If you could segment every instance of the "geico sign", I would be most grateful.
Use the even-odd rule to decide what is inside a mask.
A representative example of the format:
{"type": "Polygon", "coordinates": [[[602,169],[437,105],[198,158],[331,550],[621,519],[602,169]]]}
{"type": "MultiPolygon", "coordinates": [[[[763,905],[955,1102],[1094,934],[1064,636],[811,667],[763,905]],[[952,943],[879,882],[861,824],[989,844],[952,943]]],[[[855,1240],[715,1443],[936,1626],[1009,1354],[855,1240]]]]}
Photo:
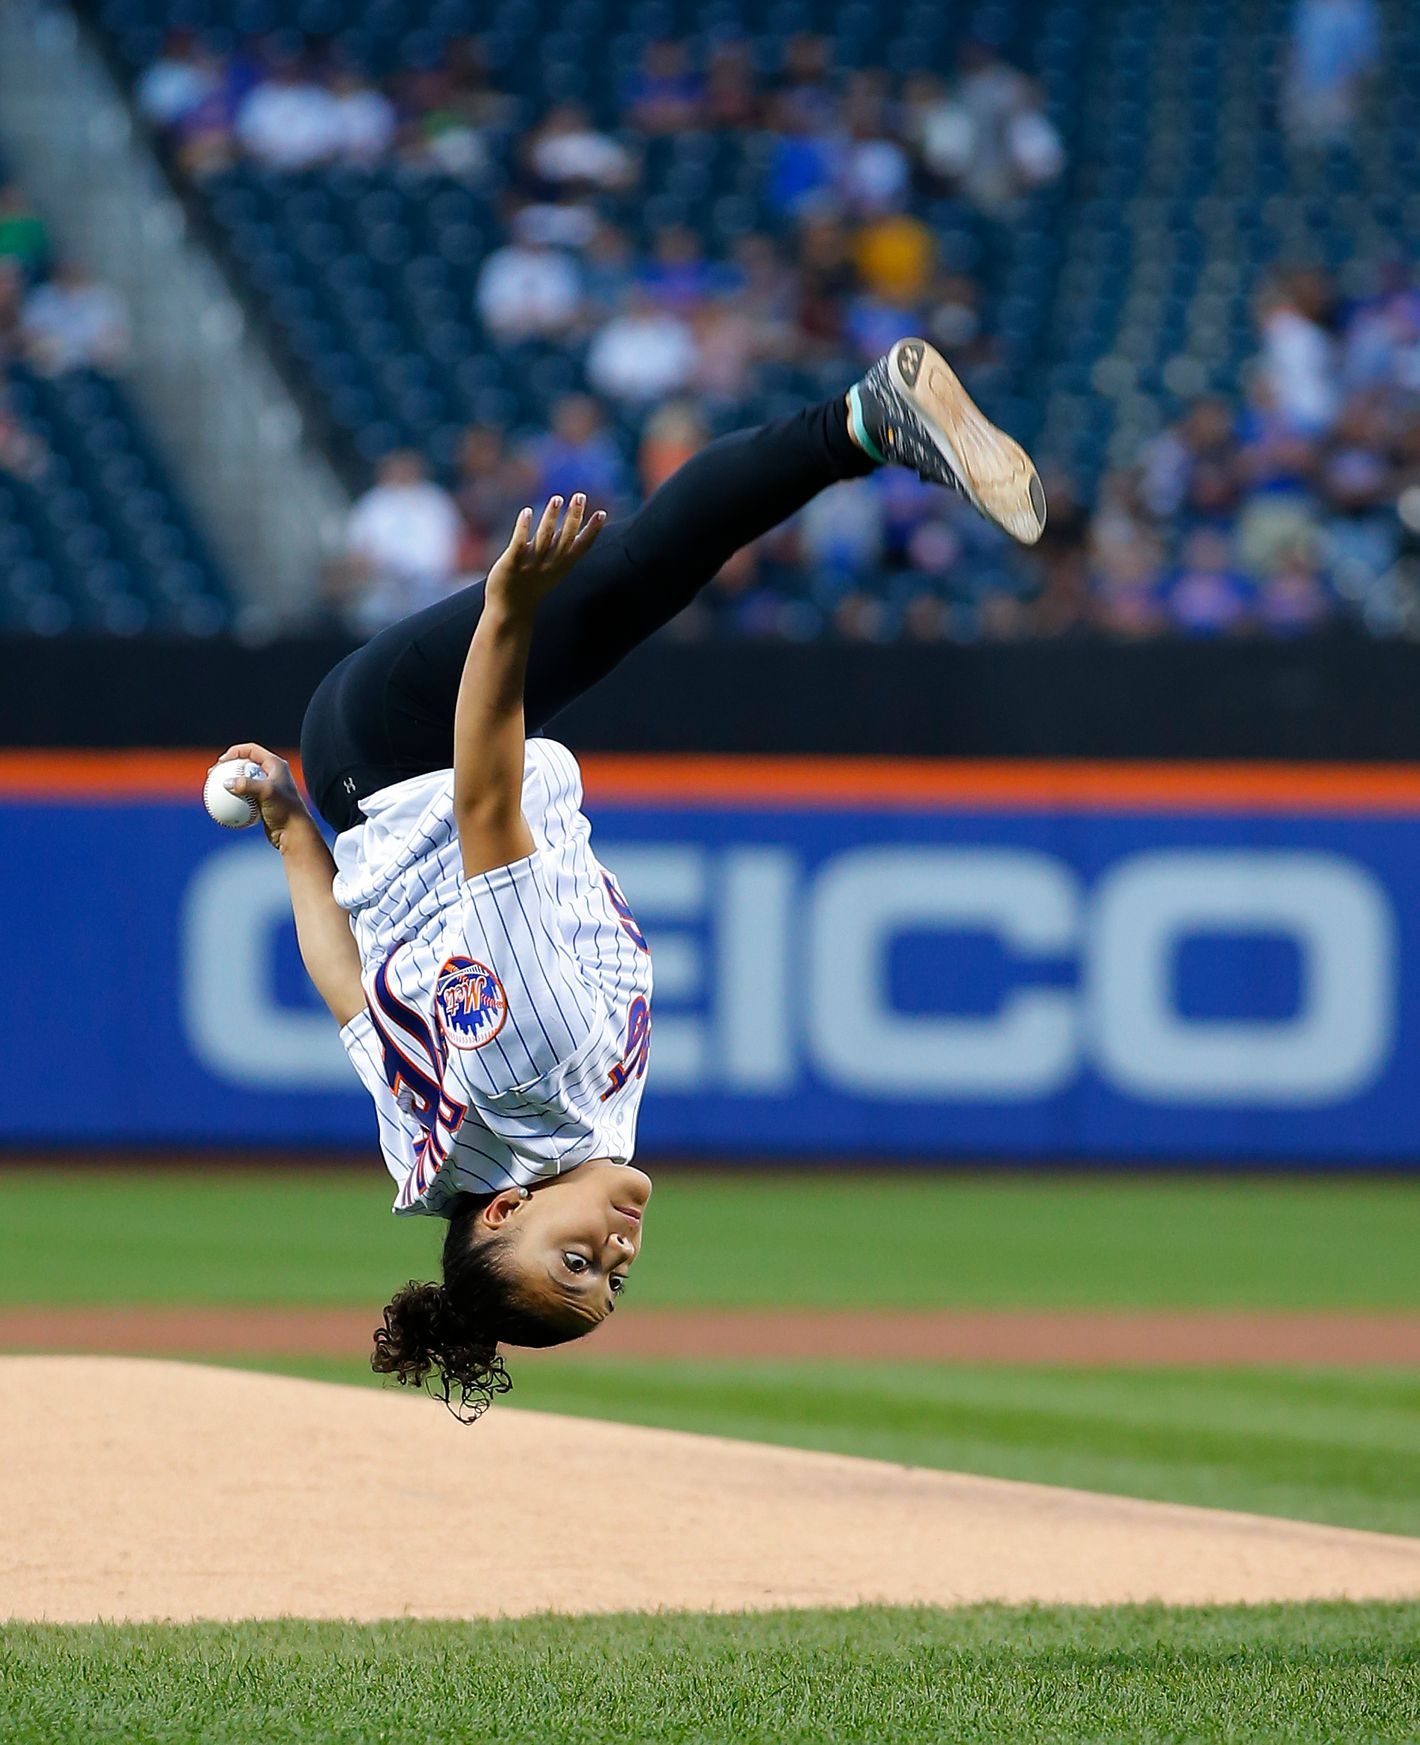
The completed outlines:
{"type": "MultiPolygon", "coordinates": [[[[1362,865],[1329,853],[1230,849],[1152,851],[1123,858],[1088,887],[1068,863],[1040,851],[989,847],[881,846],[847,850],[809,867],[787,847],[623,844],[603,848],[651,939],[656,961],[655,1082],[661,1089],[775,1097],[801,1089],[807,1073],[841,1092],[875,1100],[1031,1101],[1063,1092],[1088,1064],[1119,1093],[1152,1104],[1314,1106],[1344,1101],[1363,1091],[1386,1066],[1394,1042],[1396,949],[1388,896],[1362,865]],[[1290,938],[1302,965],[1298,1010],[1282,1021],[1189,1019],[1176,1008],[1175,967],[1180,946],[1191,937],[1249,933],[1290,938]],[[890,1003],[888,964],[896,940],[964,930],[994,934],[1013,966],[1013,987],[989,1016],[901,1012],[890,1003]],[[1075,988],[1032,979],[1032,966],[1067,956],[1080,964],[1075,988]]],[[[278,858],[259,845],[235,845],[209,857],[190,883],[184,914],[184,1012],[193,1049],[213,1072],[245,1084],[270,1088],[354,1089],[354,1081],[328,1018],[282,1005],[274,998],[274,943],[290,922],[278,858]]]]}

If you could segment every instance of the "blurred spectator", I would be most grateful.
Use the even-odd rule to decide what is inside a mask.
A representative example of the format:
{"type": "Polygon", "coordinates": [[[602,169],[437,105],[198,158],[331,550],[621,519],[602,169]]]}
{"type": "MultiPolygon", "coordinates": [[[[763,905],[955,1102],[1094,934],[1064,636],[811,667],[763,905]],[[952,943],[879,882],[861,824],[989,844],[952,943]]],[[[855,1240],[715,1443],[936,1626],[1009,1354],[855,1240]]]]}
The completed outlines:
{"type": "Polygon", "coordinates": [[[1227,402],[1217,396],[1200,399],[1175,423],[1145,447],[1141,465],[1141,497],[1151,515],[1159,521],[1171,520],[1183,514],[1200,519],[1230,518],[1238,501],[1238,447],[1233,428],[1233,414],[1227,402]]]}
{"type": "Polygon", "coordinates": [[[199,181],[226,170],[240,154],[240,143],[234,130],[234,118],[244,83],[232,65],[199,48],[198,57],[210,76],[204,82],[205,88],[196,102],[183,108],[167,127],[167,139],[179,170],[199,181]]]}
{"type": "Polygon", "coordinates": [[[696,352],[693,386],[710,411],[736,415],[753,391],[753,367],[772,352],[776,332],[757,323],[738,297],[729,297],[700,307],[690,317],[696,352]]]}
{"type": "MultiPolygon", "coordinates": [[[[1400,524],[1395,513],[1397,482],[1387,418],[1378,400],[1360,398],[1345,408],[1333,431],[1330,444],[1320,463],[1318,487],[1324,519],[1324,545],[1331,568],[1349,581],[1355,593],[1365,593],[1395,563],[1399,555],[1400,524]]],[[[1309,555],[1307,548],[1300,547],[1303,558],[1309,555]]]]}
{"type": "Polygon", "coordinates": [[[205,55],[192,31],[179,28],[168,33],[161,56],[147,68],[138,81],[136,95],[139,110],[149,122],[160,129],[171,128],[196,109],[217,90],[220,83],[219,68],[210,55],[205,55]]]}
{"type": "Polygon", "coordinates": [[[1044,536],[1024,561],[1037,589],[1035,623],[1039,634],[1054,637],[1073,635],[1089,627],[1090,611],[1088,551],[1090,516],[1073,479],[1047,464],[1041,475],[1050,511],[1044,536]]]}
{"type": "Polygon", "coordinates": [[[706,259],[702,242],[697,232],[686,224],[662,227],[653,238],[650,257],[640,274],[640,282],[653,301],[664,307],[683,313],[691,310],[709,296],[718,276],[706,259]]]}
{"type": "Polygon", "coordinates": [[[1313,538],[1316,526],[1316,503],[1311,490],[1319,461],[1316,447],[1276,406],[1271,376],[1257,372],[1249,383],[1249,404],[1240,421],[1239,470],[1245,492],[1237,528],[1238,553],[1244,569],[1253,576],[1269,573],[1282,551],[1313,538]]]}
{"type": "Polygon", "coordinates": [[[358,593],[349,612],[354,622],[367,634],[435,600],[454,580],[460,547],[461,521],[452,496],[427,478],[422,458],[413,451],[394,451],[380,462],[376,484],[354,503],[347,530],[347,548],[356,570],[358,593]]]}
{"type": "Polygon", "coordinates": [[[398,139],[401,159],[413,168],[436,175],[445,175],[469,182],[478,182],[488,173],[491,162],[490,143],[483,118],[485,107],[478,90],[464,92],[450,67],[442,65],[415,70],[402,80],[402,100],[395,106],[406,117],[398,139]]]}
{"type": "Polygon", "coordinates": [[[1171,626],[1188,636],[1215,636],[1233,634],[1250,626],[1252,619],[1252,592],[1249,582],[1236,568],[1228,535],[1213,529],[1199,529],[1190,535],[1183,548],[1180,563],[1165,587],[1165,607],[1171,626]]]}
{"type": "Polygon", "coordinates": [[[835,632],[843,640],[853,642],[881,643],[889,640],[890,625],[886,604],[879,596],[859,589],[845,595],[834,610],[832,620],[835,632]]]}
{"type": "Polygon", "coordinates": [[[48,259],[48,238],[43,222],[30,207],[17,184],[0,182],[0,260],[13,260],[27,275],[34,276],[42,269],[48,259]]]}
{"type": "Polygon", "coordinates": [[[690,66],[684,43],[661,39],[648,44],[641,68],[627,80],[622,97],[627,120],[638,129],[651,134],[670,133],[698,127],[703,119],[705,84],[690,66]]]}
{"type": "Polygon", "coordinates": [[[0,475],[27,482],[34,482],[43,475],[49,455],[43,443],[24,425],[10,401],[3,363],[0,361],[0,475]]]}
{"type": "Polygon", "coordinates": [[[826,586],[831,596],[838,596],[862,578],[873,575],[881,566],[884,553],[884,502],[871,477],[851,481],[812,499],[796,519],[801,557],[814,573],[816,585],[826,586]]]}
{"type": "Polygon", "coordinates": [[[967,168],[973,148],[975,125],[965,106],[935,73],[925,72],[912,75],[904,91],[905,135],[917,153],[930,185],[937,193],[954,189],[967,168]]]}
{"type": "Polygon", "coordinates": [[[396,134],[395,107],[378,87],[353,68],[337,67],[330,76],[332,155],[338,162],[367,167],[378,162],[391,150],[396,134]]]}
{"type": "Polygon", "coordinates": [[[495,82],[488,68],[483,41],[479,37],[466,34],[449,39],[445,44],[437,92],[440,106],[449,119],[480,135],[511,134],[518,126],[520,102],[503,81],[495,82]]]}
{"type": "Polygon", "coordinates": [[[800,226],[797,287],[794,274],[786,272],[768,246],[785,297],[796,291],[795,323],[800,346],[828,351],[841,349],[847,308],[859,282],[859,270],[853,254],[850,238],[844,226],[832,214],[809,215],[800,226]]]}
{"type": "Polygon", "coordinates": [[[961,76],[953,94],[921,85],[914,92],[914,122],[926,165],[937,178],[959,188],[971,202],[988,212],[1002,212],[1026,190],[1057,180],[1064,168],[1063,142],[1046,115],[1038,87],[984,43],[968,43],[961,55],[961,76]]]}
{"type": "Polygon", "coordinates": [[[832,50],[829,41],[824,35],[801,31],[789,37],[783,48],[780,71],[774,87],[774,108],[783,123],[809,133],[827,132],[834,124],[836,119],[836,100],[831,79],[832,50]]]}
{"type": "Polygon", "coordinates": [[[462,519],[457,566],[460,575],[486,571],[506,545],[521,507],[531,504],[534,493],[527,468],[509,454],[502,432],[488,427],[475,427],[465,433],[458,456],[455,500],[462,519]]]}
{"type": "Polygon", "coordinates": [[[832,196],[842,156],[836,137],[826,124],[820,128],[781,98],[777,99],[770,118],[774,140],[765,193],[770,205],[779,213],[791,216],[821,211],[834,206],[832,196]]]}
{"type": "Polygon", "coordinates": [[[771,334],[781,336],[783,350],[788,346],[787,330],[792,323],[795,303],[798,296],[798,275],[782,258],[773,239],[761,233],[751,232],[739,238],[735,244],[730,286],[738,306],[753,322],[763,345],[767,350],[771,334]]]}
{"type": "Polygon", "coordinates": [[[952,273],[941,275],[930,288],[926,297],[926,326],[934,342],[950,355],[957,371],[969,373],[984,369],[996,360],[996,343],[986,329],[981,310],[980,285],[967,274],[952,273]]]}
{"type": "Polygon", "coordinates": [[[332,157],[337,149],[338,131],[336,100],[329,91],[313,79],[295,56],[284,55],[272,65],[268,76],[243,100],[236,114],[236,134],[243,148],[256,162],[272,170],[293,171],[307,169],[332,157]]]}
{"type": "Polygon", "coordinates": [[[116,372],[127,364],[130,347],[126,313],[118,292],[95,282],[77,262],[62,262],[50,279],[31,293],[23,308],[21,328],[26,357],[36,368],[50,375],[80,369],[116,372]]]}
{"type": "Polygon", "coordinates": [[[865,286],[875,295],[900,304],[913,302],[924,294],[933,272],[935,248],[931,232],[921,220],[907,213],[895,213],[870,221],[859,230],[854,243],[854,259],[865,286]]]}
{"type": "Polygon", "coordinates": [[[760,95],[756,84],[753,61],[747,44],[737,41],[721,41],[712,46],[706,77],[703,111],[705,123],[712,127],[727,129],[748,129],[757,123],[760,105],[760,95]]]}
{"type": "Polygon", "coordinates": [[[610,223],[598,223],[580,253],[585,305],[588,316],[594,320],[608,317],[620,308],[636,277],[637,267],[630,240],[625,231],[610,223]]]}
{"type": "Polygon", "coordinates": [[[624,190],[635,181],[637,164],[628,149],[610,136],[594,128],[586,110],[579,104],[570,102],[554,106],[528,142],[527,161],[539,183],[554,194],[624,190]]]}
{"type": "Polygon", "coordinates": [[[552,408],[549,431],[529,445],[527,462],[534,481],[532,496],[543,503],[555,494],[568,498],[574,491],[585,491],[591,509],[615,507],[621,499],[624,473],[620,450],[606,429],[599,404],[587,394],[563,396],[552,408]]]}
{"type": "Polygon", "coordinates": [[[903,610],[902,631],[908,641],[922,643],[933,643],[949,640],[953,627],[951,613],[945,601],[931,592],[922,592],[912,596],[903,610]]]}
{"type": "Polygon", "coordinates": [[[884,354],[898,338],[913,331],[920,324],[915,317],[917,313],[910,299],[889,297],[862,290],[848,303],[843,326],[843,337],[852,345],[856,366],[862,367],[884,354]]]}
{"type": "Polygon", "coordinates": [[[658,408],[646,421],[639,446],[638,463],[639,482],[643,499],[649,496],[701,448],[705,445],[709,435],[693,404],[685,401],[671,401],[658,408]]]}
{"type": "Polygon", "coordinates": [[[478,278],[476,296],[479,314],[487,330],[498,339],[510,342],[542,335],[564,337],[576,323],[581,309],[581,285],[576,261],[566,251],[548,246],[535,213],[526,208],[513,223],[514,240],[487,256],[478,278]]]}
{"type": "Polygon", "coordinates": [[[855,72],[844,98],[841,122],[847,136],[837,162],[838,189],[849,212],[864,217],[897,212],[906,202],[910,189],[910,164],[907,154],[897,139],[888,112],[888,89],[885,75],[877,69],[855,72]]]}
{"type": "Polygon", "coordinates": [[[1380,52],[1380,20],[1376,0],[1296,0],[1292,15],[1291,38],[1284,64],[1282,112],[1287,129],[1300,145],[1321,146],[1344,143],[1352,132],[1365,88],[1378,63],[1380,52]]]}
{"type": "Polygon", "coordinates": [[[1284,553],[1276,569],[1262,582],[1258,591],[1255,610],[1258,627],[1266,634],[1287,637],[1314,632],[1327,626],[1334,614],[1334,601],[1313,557],[1302,547],[1284,553]]]}
{"type": "Polygon", "coordinates": [[[698,362],[693,334],[684,320],[670,311],[660,309],[638,288],[629,293],[623,310],[593,335],[586,357],[587,378],[598,391],[613,400],[627,404],[645,404],[664,399],[688,387],[698,362]]]}
{"type": "Polygon", "coordinates": [[[1420,292],[1414,284],[1411,269],[1403,259],[1392,259],[1381,267],[1376,294],[1361,301],[1352,311],[1343,333],[1342,380],[1347,389],[1401,389],[1413,396],[1420,396],[1420,292]]]}
{"type": "Polygon", "coordinates": [[[1009,159],[1020,191],[1043,187],[1055,182],[1063,173],[1066,163],[1063,140],[1045,112],[1043,92],[1035,81],[1029,81],[1019,92],[1018,99],[1007,125],[1007,147],[1009,159]]]}
{"type": "Polygon", "coordinates": [[[1159,635],[1168,627],[1158,583],[1159,565],[1157,548],[1142,537],[1096,548],[1091,575],[1094,625],[1108,635],[1125,640],[1141,640],[1159,635]]]}
{"type": "Polygon", "coordinates": [[[1321,274],[1307,269],[1283,274],[1259,299],[1259,322],[1262,338],[1261,366],[1278,417],[1300,433],[1319,433],[1328,428],[1339,408],[1338,357],[1329,329],[1334,299],[1330,286],[1321,274]]]}
{"type": "Polygon", "coordinates": [[[21,346],[21,330],[22,308],[25,288],[23,274],[17,261],[0,257],[0,372],[18,353],[21,346]]]}

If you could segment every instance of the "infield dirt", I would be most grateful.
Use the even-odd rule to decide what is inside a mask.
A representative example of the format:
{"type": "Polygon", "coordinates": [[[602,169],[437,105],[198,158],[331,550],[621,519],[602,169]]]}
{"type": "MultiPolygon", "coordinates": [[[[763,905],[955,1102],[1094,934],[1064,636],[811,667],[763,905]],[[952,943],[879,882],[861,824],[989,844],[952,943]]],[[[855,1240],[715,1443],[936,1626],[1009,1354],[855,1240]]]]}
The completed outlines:
{"type": "Polygon", "coordinates": [[[635,1610],[1027,1601],[1101,1604],[1150,1599],[1179,1603],[1420,1597],[1420,1540],[1112,1497],[499,1408],[468,1429],[431,1402],[284,1378],[133,1359],[0,1358],[0,1448],[9,1505],[0,1520],[0,1610],[14,1618],[66,1621],[300,1616],[363,1619],[635,1610]]]}

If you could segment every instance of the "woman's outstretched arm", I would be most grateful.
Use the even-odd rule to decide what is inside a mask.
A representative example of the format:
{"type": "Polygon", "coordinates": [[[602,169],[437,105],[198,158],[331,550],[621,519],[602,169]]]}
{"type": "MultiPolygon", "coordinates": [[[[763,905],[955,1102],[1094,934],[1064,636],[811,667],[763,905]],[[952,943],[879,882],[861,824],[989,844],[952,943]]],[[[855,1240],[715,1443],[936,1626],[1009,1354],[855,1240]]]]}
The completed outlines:
{"type": "Polygon", "coordinates": [[[454,806],[465,877],[520,861],[533,851],[534,843],[521,809],[525,748],[524,683],[538,605],[592,545],[606,519],[600,511],[583,524],[587,498],[575,494],[559,529],[562,498],[550,500],[532,537],[532,510],[521,512],[509,544],[488,575],[482,612],[470,644],[457,696],[454,724],[454,806]]]}
{"type": "Polygon", "coordinates": [[[346,912],[335,900],[332,889],[336,869],[333,857],[298,792],[287,763],[260,745],[248,743],[230,747],[222,759],[244,758],[262,766],[262,778],[237,778],[230,787],[257,802],[268,839],[279,850],[289,887],[299,946],[306,970],[325,1003],[342,1027],[365,1008],[359,954],[346,912]]]}

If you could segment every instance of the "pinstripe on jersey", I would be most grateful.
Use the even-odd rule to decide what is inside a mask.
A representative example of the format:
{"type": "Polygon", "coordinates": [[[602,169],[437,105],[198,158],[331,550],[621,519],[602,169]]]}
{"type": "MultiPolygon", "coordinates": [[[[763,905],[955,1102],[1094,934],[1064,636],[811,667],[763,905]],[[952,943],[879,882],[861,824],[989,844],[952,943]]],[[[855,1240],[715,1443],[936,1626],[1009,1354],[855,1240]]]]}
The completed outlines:
{"type": "Polygon", "coordinates": [[[458,1191],[486,1193],[552,1176],[595,1156],[630,1161],[649,1043],[650,957],[630,909],[592,850],[576,760],[554,741],[533,738],[527,745],[522,806],[537,848],[523,861],[464,880],[453,808],[451,770],[417,777],[381,790],[364,801],[365,822],[337,838],[335,897],[348,910],[360,953],[367,1008],[340,1032],[350,1058],[376,1105],[381,1149],[397,1187],[395,1212],[439,1214],[458,1191]]]}

